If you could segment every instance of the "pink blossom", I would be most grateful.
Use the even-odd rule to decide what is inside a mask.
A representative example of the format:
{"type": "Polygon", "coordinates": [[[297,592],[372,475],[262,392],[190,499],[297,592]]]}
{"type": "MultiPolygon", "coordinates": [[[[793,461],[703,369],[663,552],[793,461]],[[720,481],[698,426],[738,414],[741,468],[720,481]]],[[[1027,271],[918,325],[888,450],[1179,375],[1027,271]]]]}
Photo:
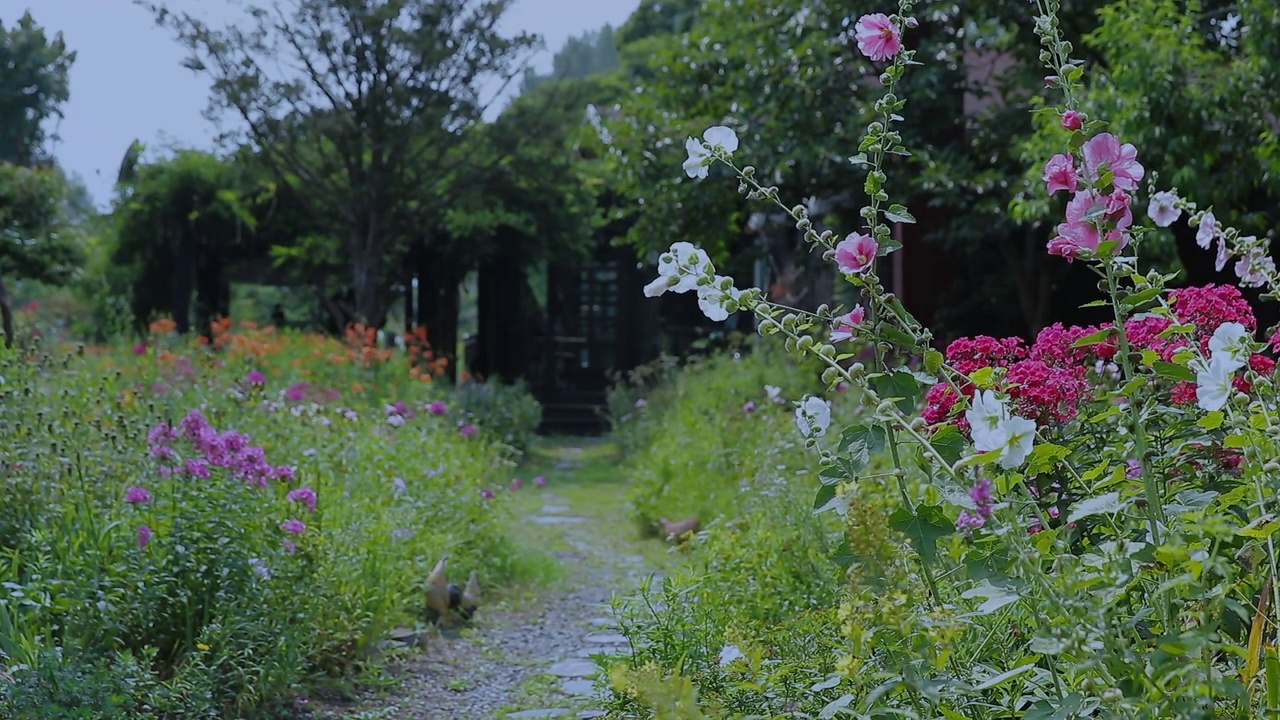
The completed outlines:
{"type": "Polygon", "coordinates": [[[260,370],[253,370],[248,373],[245,380],[250,385],[261,387],[266,385],[267,379],[265,375],[260,370]]]}
{"type": "Polygon", "coordinates": [[[854,329],[865,321],[865,309],[858,303],[849,313],[839,316],[834,319],[830,336],[830,341],[834,343],[850,340],[854,337],[854,329]]]}
{"type": "Polygon", "coordinates": [[[146,354],[148,349],[146,343],[138,343],[133,346],[133,351],[135,355],[141,355],[146,354]]]}
{"type": "Polygon", "coordinates": [[[1078,130],[1082,127],[1083,117],[1080,113],[1074,110],[1067,110],[1061,117],[1061,126],[1070,131],[1074,131],[1078,130]]]}
{"type": "Polygon", "coordinates": [[[446,414],[448,410],[447,404],[441,400],[437,400],[430,403],[428,407],[430,414],[439,416],[446,414]]]}
{"type": "Polygon", "coordinates": [[[185,473],[192,477],[202,479],[208,479],[211,475],[209,464],[207,460],[203,458],[193,458],[185,460],[183,468],[185,473]]]}
{"type": "Polygon", "coordinates": [[[317,494],[311,487],[303,486],[290,491],[286,496],[286,499],[291,502],[300,503],[305,505],[309,512],[315,512],[317,503],[317,494]]]}
{"type": "Polygon", "coordinates": [[[540,488],[545,486],[547,484],[547,480],[545,476],[539,476],[533,477],[533,482],[535,486],[540,488]]]}
{"type": "Polygon", "coordinates": [[[149,544],[153,535],[153,529],[146,525],[142,525],[137,528],[137,537],[136,541],[139,548],[146,548],[149,544]]]}
{"type": "Polygon", "coordinates": [[[874,263],[878,249],[878,243],[869,235],[852,233],[835,246],[835,258],[840,271],[847,273],[863,273],[874,263]]]}
{"type": "Polygon", "coordinates": [[[1069,192],[1075,192],[1078,186],[1078,179],[1074,164],[1074,156],[1067,154],[1056,154],[1045,165],[1042,178],[1047,183],[1047,192],[1051,195],[1060,190],[1065,190],[1069,192]]]}
{"type": "Polygon", "coordinates": [[[471,423],[460,428],[459,432],[462,437],[467,438],[475,437],[479,432],[479,428],[471,423]]]}
{"type": "Polygon", "coordinates": [[[480,490],[480,494],[483,500],[491,500],[496,498],[496,494],[493,490],[486,488],[480,490]]]}
{"type": "Polygon", "coordinates": [[[900,31],[887,15],[879,13],[860,16],[855,26],[855,35],[859,50],[872,61],[882,61],[893,57],[899,53],[902,47],[900,31]]]}
{"type": "Polygon", "coordinates": [[[287,533],[294,535],[300,535],[304,533],[306,529],[306,526],[304,522],[298,519],[288,519],[280,524],[280,528],[287,533]]]}
{"type": "Polygon", "coordinates": [[[1090,182],[1097,182],[1103,173],[1108,171],[1113,175],[1112,186],[1116,189],[1130,191],[1136,190],[1138,183],[1144,176],[1144,167],[1136,161],[1136,148],[1128,143],[1122,145],[1117,137],[1110,133],[1101,133],[1083,144],[1083,149],[1085,175],[1090,182]]]}
{"type": "Polygon", "coordinates": [[[516,476],[511,482],[509,487],[511,491],[518,491],[522,489],[524,483],[522,479],[516,476]]]}
{"type": "Polygon", "coordinates": [[[133,504],[143,504],[152,502],[152,497],[147,489],[139,486],[131,486],[127,488],[125,496],[125,502],[133,504]]]}
{"type": "Polygon", "coordinates": [[[742,405],[742,411],[748,414],[754,412],[756,409],[756,403],[753,401],[748,401],[742,405]]]}

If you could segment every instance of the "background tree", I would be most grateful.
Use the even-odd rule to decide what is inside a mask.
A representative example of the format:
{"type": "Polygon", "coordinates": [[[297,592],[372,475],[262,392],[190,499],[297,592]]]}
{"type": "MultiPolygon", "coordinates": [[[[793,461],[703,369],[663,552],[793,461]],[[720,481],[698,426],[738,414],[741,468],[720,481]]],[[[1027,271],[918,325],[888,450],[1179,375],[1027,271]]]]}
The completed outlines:
{"type": "Polygon", "coordinates": [[[68,49],[60,32],[51,39],[27,12],[11,27],[6,29],[0,18],[0,77],[0,161],[27,166],[46,159],[47,120],[61,116],[60,108],[69,98],[69,71],[76,54],[68,49]]]}
{"type": "Polygon", "coordinates": [[[404,258],[397,251],[392,229],[405,226],[400,198],[411,191],[408,182],[413,168],[441,163],[461,135],[479,120],[486,103],[478,89],[482,81],[495,77],[511,79],[516,61],[535,44],[529,35],[504,36],[495,29],[510,0],[282,0],[267,5],[249,4],[245,25],[215,29],[190,15],[151,4],[158,21],[170,27],[191,53],[187,66],[213,79],[213,111],[232,111],[247,128],[247,140],[284,182],[306,186],[306,196],[317,210],[331,209],[342,218],[344,248],[349,257],[353,302],[340,308],[348,317],[381,327],[392,300],[392,287],[404,258]],[[281,76],[271,70],[283,66],[294,70],[281,76]]]}

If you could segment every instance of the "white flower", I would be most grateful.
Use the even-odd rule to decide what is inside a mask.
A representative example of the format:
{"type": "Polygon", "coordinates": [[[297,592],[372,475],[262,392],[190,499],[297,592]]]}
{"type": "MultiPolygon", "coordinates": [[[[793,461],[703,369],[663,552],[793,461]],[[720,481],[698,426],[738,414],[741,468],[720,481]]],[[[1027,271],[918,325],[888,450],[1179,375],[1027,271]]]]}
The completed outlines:
{"type": "Polygon", "coordinates": [[[1215,331],[1209,342],[1210,357],[1212,362],[1221,362],[1228,372],[1232,372],[1245,366],[1251,353],[1248,340],[1249,335],[1243,324],[1236,322],[1227,322],[1219,326],[1215,331]]]}
{"type": "Polygon", "coordinates": [[[1162,191],[1154,194],[1150,201],[1147,212],[1155,224],[1160,227],[1168,227],[1180,217],[1182,210],[1175,205],[1179,199],[1174,193],[1167,191],[1162,191]]]}
{"type": "Polygon", "coordinates": [[[687,138],[686,143],[687,158],[683,165],[686,174],[691,178],[703,179],[708,176],[709,166],[714,159],[714,155],[711,148],[717,149],[728,155],[732,155],[739,147],[739,141],[733,130],[724,126],[713,126],[705,131],[703,137],[704,142],[692,137],[687,138]]]}
{"type": "Polygon", "coordinates": [[[1197,392],[1197,403],[1200,408],[1209,412],[1220,410],[1226,403],[1232,392],[1232,370],[1223,356],[1215,356],[1205,367],[1203,363],[1196,374],[1197,392]]]}
{"type": "Polygon", "coordinates": [[[830,404],[821,398],[809,396],[799,403],[796,410],[796,423],[802,434],[807,437],[822,437],[825,433],[830,424],[831,418],[830,404]]]}
{"type": "Polygon", "coordinates": [[[1036,428],[1036,423],[1031,420],[1015,416],[1011,416],[1000,422],[1000,432],[1005,438],[999,458],[999,465],[1005,469],[1013,469],[1021,466],[1032,449],[1034,443],[1036,428]]]}
{"type": "Polygon", "coordinates": [[[722,667],[729,665],[734,661],[745,657],[739,648],[735,645],[728,644],[723,647],[719,655],[719,665],[722,667]]]}
{"type": "Polygon", "coordinates": [[[711,284],[699,285],[698,290],[698,300],[699,306],[705,316],[714,321],[720,322],[726,320],[730,312],[730,303],[736,303],[742,292],[732,286],[732,279],[716,275],[711,284]]]}
{"type": "Polygon", "coordinates": [[[1008,438],[1003,429],[1003,422],[1009,418],[1008,410],[991,389],[976,394],[964,416],[970,425],[975,448],[982,454],[1004,446],[1008,438]]]}
{"type": "Polygon", "coordinates": [[[403,416],[399,415],[391,415],[386,418],[387,423],[393,427],[400,427],[405,424],[405,420],[403,416]]]}
{"type": "Polygon", "coordinates": [[[1200,221],[1196,236],[1196,241],[1199,247],[1203,249],[1208,249],[1213,239],[1217,236],[1216,223],[1216,218],[1212,212],[1205,212],[1200,221]]]}
{"type": "Polygon", "coordinates": [[[699,179],[707,178],[709,171],[709,165],[712,157],[710,151],[697,138],[689,137],[686,141],[687,160],[683,163],[683,168],[689,178],[699,179]]]}
{"type": "Polygon", "coordinates": [[[402,477],[397,477],[393,479],[392,484],[393,494],[400,495],[407,491],[407,484],[402,477]]]}
{"type": "Polygon", "coordinates": [[[768,400],[772,402],[782,402],[781,394],[781,390],[779,387],[770,385],[765,385],[764,388],[768,400]]]}
{"type": "Polygon", "coordinates": [[[668,251],[660,255],[658,263],[658,278],[644,287],[644,294],[648,297],[657,297],[668,291],[683,293],[697,288],[699,279],[703,276],[712,273],[714,268],[705,251],[687,242],[677,242],[672,244],[668,251]]]}
{"type": "Polygon", "coordinates": [[[1245,287],[1261,287],[1265,284],[1268,277],[1275,274],[1276,268],[1274,260],[1259,248],[1252,246],[1236,264],[1235,271],[1241,281],[1241,285],[1245,287]]]}

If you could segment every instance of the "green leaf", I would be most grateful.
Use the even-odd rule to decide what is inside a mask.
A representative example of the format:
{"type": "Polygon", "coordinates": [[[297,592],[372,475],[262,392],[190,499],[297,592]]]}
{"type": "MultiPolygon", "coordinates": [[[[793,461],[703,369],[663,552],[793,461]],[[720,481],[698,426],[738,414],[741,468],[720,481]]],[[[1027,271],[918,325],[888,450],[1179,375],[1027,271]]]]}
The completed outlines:
{"type": "Polygon", "coordinates": [[[990,615],[998,610],[1019,600],[1021,596],[1016,590],[1000,585],[995,585],[984,579],[978,586],[965,591],[960,596],[965,599],[981,598],[985,599],[975,610],[973,614],[980,616],[990,615]]]}
{"type": "Polygon", "coordinates": [[[1130,310],[1141,306],[1159,296],[1161,290],[1155,287],[1151,287],[1132,294],[1125,298],[1122,305],[1130,310]]]}
{"type": "Polygon", "coordinates": [[[985,367],[974,371],[968,376],[974,385],[981,389],[988,389],[993,386],[995,369],[991,367],[985,367]]]}
{"type": "Polygon", "coordinates": [[[851,550],[847,538],[845,538],[833,553],[830,559],[838,566],[847,571],[854,561],[856,557],[851,550]]]}
{"type": "Polygon", "coordinates": [[[1116,513],[1124,507],[1125,503],[1121,501],[1118,492],[1110,492],[1099,496],[1086,499],[1073,505],[1067,520],[1068,523],[1075,522],[1081,519],[1095,515],[1116,513]]]}
{"type": "Polygon", "coordinates": [[[1031,707],[1023,717],[1023,720],[1069,720],[1075,717],[1083,702],[1083,696],[1074,692],[1061,699],[1061,704],[1056,705],[1050,700],[1040,700],[1031,707]]]}
{"type": "Polygon", "coordinates": [[[930,441],[933,446],[948,464],[954,465],[963,455],[967,442],[955,427],[951,425],[943,425],[935,431],[930,441]]]}
{"type": "Polygon", "coordinates": [[[1065,447],[1051,443],[1041,443],[1034,446],[1029,458],[1028,473],[1036,474],[1050,471],[1070,454],[1070,450],[1065,447]]]}
{"type": "Polygon", "coordinates": [[[1162,361],[1150,363],[1157,376],[1175,381],[1196,382],[1196,376],[1190,369],[1184,366],[1162,361]]]}
{"type": "Polygon", "coordinates": [[[1249,447],[1251,443],[1248,437],[1242,434],[1231,434],[1224,438],[1223,447],[1235,449],[1249,447]]]}
{"type": "Polygon", "coordinates": [[[1078,339],[1072,343],[1072,348],[1079,348],[1093,346],[1105,342],[1114,332],[1114,328],[1108,327],[1089,334],[1078,339]]]}
{"type": "Polygon", "coordinates": [[[873,456],[883,451],[887,444],[887,435],[883,427],[876,425],[856,425],[848,428],[842,433],[839,448],[842,453],[846,453],[850,464],[856,472],[869,463],[873,456]]]}
{"type": "Polygon", "coordinates": [[[1259,539],[1267,539],[1280,530],[1280,520],[1267,515],[1256,519],[1248,525],[1236,531],[1236,534],[1241,536],[1259,539]]]}
{"type": "Polygon", "coordinates": [[[883,213],[888,221],[907,224],[916,223],[916,219],[911,214],[906,207],[900,204],[893,204],[883,213]]]}
{"type": "Polygon", "coordinates": [[[1211,431],[1221,428],[1225,421],[1225,416],[1223,412],[1219,411],[1213,411],[1200,418],[1196,423],[1200,428],[1211,431]]]}
{"type": "Polygon", "coordinates": [[[886,324],[881,324],[879,329],[884,338],[905,349],[912,349],[917,347],[918,343],[916,339],[894,326],[886,324]]]}
{"type": "Polygon", "coordinates": [[[937,374],[943,364],[945,359],[942,353],[934,349],[930,349],[925,352],[924,359],[924,364],[927,372],[931,374],[937,374]]]}
{"type": "Polygon", "coordinates": [[[823,484],[819,487],[814,501],[813,508],[816,511],[827,505],[836,495],[836,485],[823,484]]]}
{"type": "Polygon", "coordinates": [[[938,538],[950,535],[955,532],[954,523],[948,520],[941,507],[930,505],[921,505],[916,507],[916,515],[906,508],[898,508],[889,518],[890,527],[906,535],[924,563],[931,564],[937,557],[936,543],[938,538]]]}
{"type": "Polygon", "coordinates": [[[920,383],[909,371],[899,370],[889,374],[872,379],[872,384],[877,393],[884,399],[895,399],[897,406],[902,412],[910,414],[915,411],[920,395],[920,383]]]}

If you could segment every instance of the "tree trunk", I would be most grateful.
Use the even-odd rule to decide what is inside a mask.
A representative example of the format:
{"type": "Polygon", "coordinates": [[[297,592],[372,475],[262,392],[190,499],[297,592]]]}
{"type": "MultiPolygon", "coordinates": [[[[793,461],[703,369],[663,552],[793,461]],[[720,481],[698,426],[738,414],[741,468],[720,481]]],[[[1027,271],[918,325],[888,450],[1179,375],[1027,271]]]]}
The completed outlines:
{"type": "Polygon", "coordinates": [[[458,319],[460,307],[460,279],[453,269],[432,261],[430,257],[424,257],[419,261],[417,316],[418,324],[427,328],[429,341],[436,358],[447,358],[448,363],[444,379],[455,383],[458,377],[457,358],[458,319]]]}
{"type": "Polygon", "coordinates": [[[178,231],[175,246],[173,272],[173,292],[170,309],[178,333],[184,335],[190,331],[190,309],[193,290],[194,250],[190,229],[183,228],[178,231]]]}
{"type": "Polygon", "coordinates": [[[6,348],[12,348],[15,340],[15,333],[11,298],[5,282],[3,276],[2,268],[0,268],[0,321],[5,337],[4,343],[6,348]]]}
{"type": "Polygon", "coordinates": [[[379,329],[385,324],[389,303],[390,291],[382,282],[381,271],[386,249],[385,244],[378,235],[376,219],[370,216],[364,223],[357,223],[352,227],[350,241],[352,255],[351,259],[353,274],[354,302],[355,319],[367,326],[379,329]]]}

